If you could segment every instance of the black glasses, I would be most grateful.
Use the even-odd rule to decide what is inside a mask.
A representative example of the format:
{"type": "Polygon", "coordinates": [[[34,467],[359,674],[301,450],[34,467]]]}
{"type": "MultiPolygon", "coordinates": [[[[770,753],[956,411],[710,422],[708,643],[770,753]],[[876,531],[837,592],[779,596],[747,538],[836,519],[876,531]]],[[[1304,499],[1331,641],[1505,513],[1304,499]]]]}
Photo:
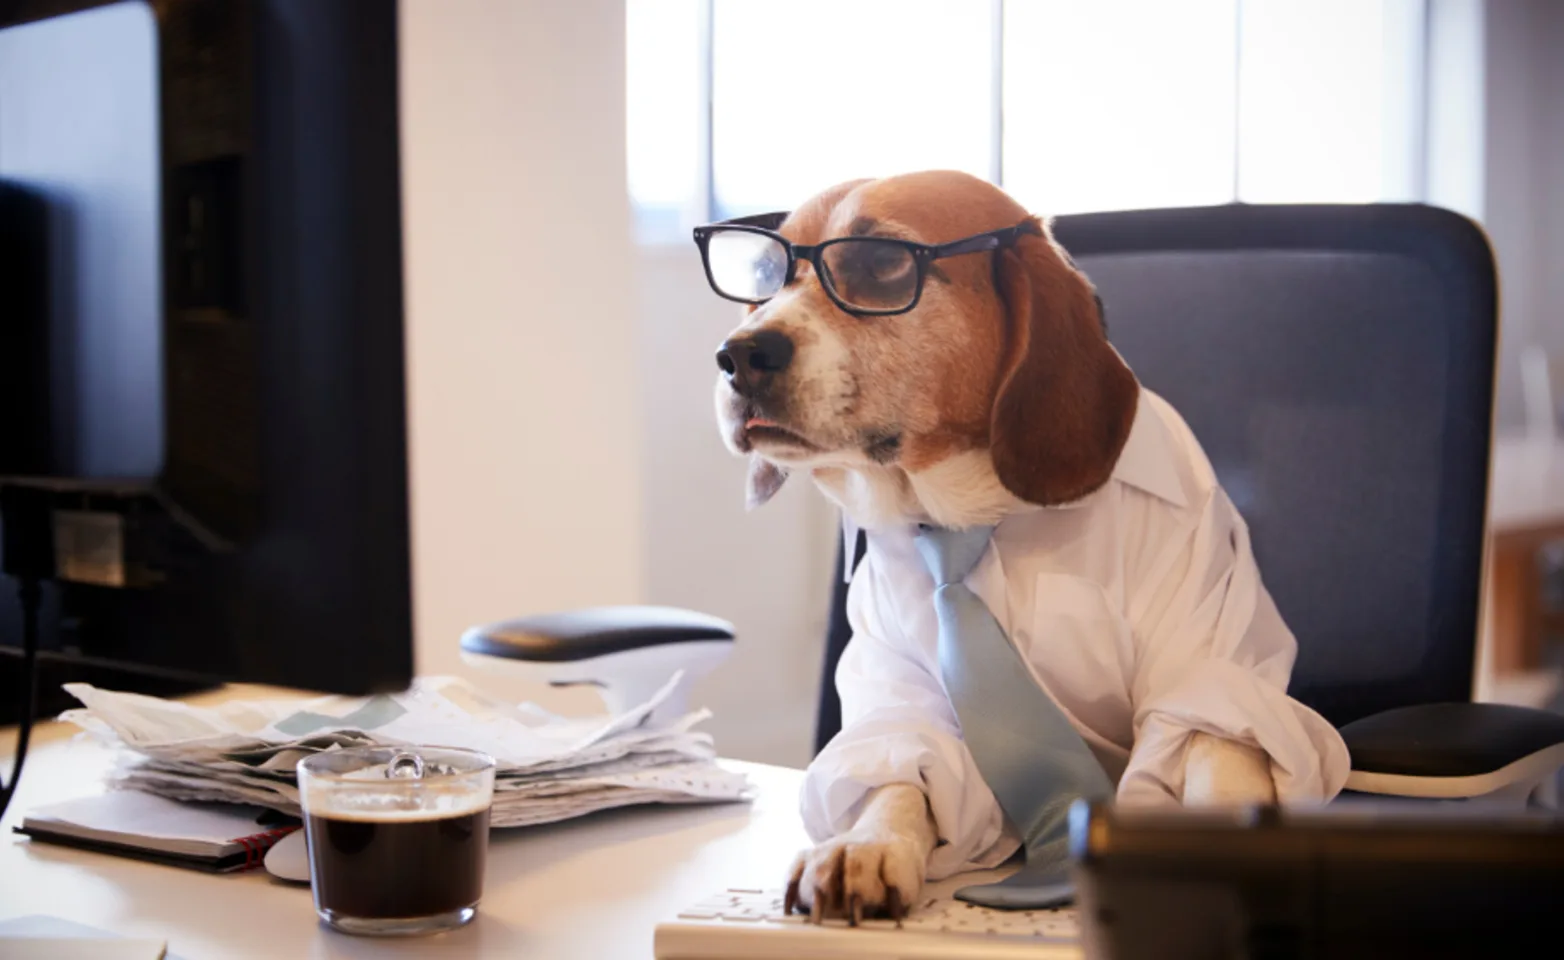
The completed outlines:
{"type": "Polygon", "coordinates": [[[762,304],[777,295],[794,277],[800,259],[812,264],[830,298],[844,311],[858,316],[886,316],[908,312],[918,304],[931,263],[936,260],[971,253],[1003,249],[1016,243],[1023,234],[1042,235],[1035,218],[1012,226],[933,246],[895,238],[872,236],[837,237],[815,245],[795,245],[776,232],[789,214],[768,213],[696,227],[693,231],[709,283],[718,296],[741,303],[762,304]]]}

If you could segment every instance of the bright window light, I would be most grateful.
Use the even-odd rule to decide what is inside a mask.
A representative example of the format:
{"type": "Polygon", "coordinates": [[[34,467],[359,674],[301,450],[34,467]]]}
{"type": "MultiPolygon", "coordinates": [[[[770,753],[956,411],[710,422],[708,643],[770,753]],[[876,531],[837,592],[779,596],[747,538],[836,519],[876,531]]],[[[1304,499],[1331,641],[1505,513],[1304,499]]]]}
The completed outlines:
{"type": "Polygon", "coordinates": [[[1004,11],[1004,184],[1016,197],[1040,214],[1222,203],[1233,198],[1237,0],[1092,0],[1009,0],[1004,11]]]}
{"type": "Polygon", "coordinates": [[[626,0],[626,44],[628,188],[643,234],[662,234],[685,226],[705,189],[702,180],[702,76],[704,68],[701,21],[704,4],[699,0],[626,0]]]}
{"type": "Polygon", "coordinates": [[[1239,200],[1256,203],[1307,202],[1368,202],[1414,198],[1416,155],[1420,147],[1414,110],[1420,101],[1419,0],[1245,0],[1241,17],[1242,56],[1239,68],[1239,200]]]}
{"type": "Polygon", "coordinates": [[[750,0],[714,0],[712,122],[714,192],[720,216],[789,208],[839,181],[933,168],[957,169],[988,177],[993,167],[993,5],[979,0],[791,0],[785,3],[750,0]]]}
{"type": "Polygon", "coordinates": [[[840,181],[924,169],[956,169],[993,179],[1039,214],[1246,202],[1366,202],[1422,198],[1424,0],[834,0],[627,0],[627,76],[629,188],[643,239],[684,239],[691,221],[787,208],[840,181]]]}

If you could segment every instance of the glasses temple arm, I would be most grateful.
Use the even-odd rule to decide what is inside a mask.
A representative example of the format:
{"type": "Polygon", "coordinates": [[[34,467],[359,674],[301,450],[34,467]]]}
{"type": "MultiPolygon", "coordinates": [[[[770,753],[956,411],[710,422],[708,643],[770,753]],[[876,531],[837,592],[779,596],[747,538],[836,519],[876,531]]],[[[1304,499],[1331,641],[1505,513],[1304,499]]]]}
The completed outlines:
{"type": "Polygon", "coordinates": [[[770,230],[776,230],[785,222],[790,213],[786,211],[779,211],[745,216],[722,221],[714,226],[730,225],[737,226],[752,226],[770,230]]]}
{"type": "Polygon", "coordinates": [[[1042,230],[1035,221],[1030,219],[1015,226],[959,240],[933,248],[935,258],[941,258],[975,252],[994,250],[1014,245],[1023,235],[1042,235],[1042,230]]]}

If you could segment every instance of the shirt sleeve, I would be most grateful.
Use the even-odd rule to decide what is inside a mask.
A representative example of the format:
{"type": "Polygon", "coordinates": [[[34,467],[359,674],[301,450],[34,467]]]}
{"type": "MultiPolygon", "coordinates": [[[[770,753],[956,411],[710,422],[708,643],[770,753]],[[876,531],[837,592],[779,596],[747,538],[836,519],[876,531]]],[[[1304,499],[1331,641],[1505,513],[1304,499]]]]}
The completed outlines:
{"type": "Polygon", "coordinates": [[[1351,766],[1347,750],[1337,730],[1321,716],[1286,694],[1297,645],[1260,579],[1245,522],[1220,488],[1214,488],[1186,539],[1175,543],[1171,553],[1157,562],[1166,571],[1152,579],[1151,598],[1136,622],[1138,661],[1131,688],[1135,745],[1117,792],[1120,803],[1180,803],[1184,789],[1184,765],[1190,734],[1199,731],[1256,746],[1267,754],[1278,799],[1285,802],[1328,800],[1341,790],[1351,766]]]}
{"type": "Polygon", "coordinates": [[[817,843],[851,830],[871,789],[893,783],[918,785],[928,799],[939,837],[929,862],[929,879],[936,880],[965,870],[998,866],[1018,848],[1018,839],[1005,827],[1003,814],[961,739],[953,709],[942,687],[886,611],[888,591],[871,549],[854,575],[848,592],[847,613],[853,635],[839,662],[835,680],[842,703],[843,727],[807,769],[801,796],[802,815],[808,835],[817,843]]]}

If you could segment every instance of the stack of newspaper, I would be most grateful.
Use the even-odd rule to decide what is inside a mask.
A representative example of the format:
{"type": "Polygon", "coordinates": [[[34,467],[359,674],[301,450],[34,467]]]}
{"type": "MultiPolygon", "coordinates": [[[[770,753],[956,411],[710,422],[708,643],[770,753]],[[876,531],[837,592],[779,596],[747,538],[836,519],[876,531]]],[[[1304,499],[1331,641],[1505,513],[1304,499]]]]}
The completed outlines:
{"type": "Polygon", "coordinates": [[[112,776],[112,784],[179,800],[248,803],[298,815],[295,764],[310,753],[362,745],[434,745],[476,749],[497,760],[492,826],[503,827],[548,823],[615,807],[649,803],[696,803],[747,800],[750,794],[746,777],[717,765],[710,735],[692,729],[710,715],[699,710],[669,723],[653,724],[649,718],[682,678],[677,676],[644,705],[616,716],[565,719],[534,705],[498,701],[457,678],[422,678],[404,693],[361,698],[328,697],[312,700],[227,702],[210,708],[70,683],[65,688],[84,705],[61,716],[105,741],[124,748],[125,757],[112,776]]]}

